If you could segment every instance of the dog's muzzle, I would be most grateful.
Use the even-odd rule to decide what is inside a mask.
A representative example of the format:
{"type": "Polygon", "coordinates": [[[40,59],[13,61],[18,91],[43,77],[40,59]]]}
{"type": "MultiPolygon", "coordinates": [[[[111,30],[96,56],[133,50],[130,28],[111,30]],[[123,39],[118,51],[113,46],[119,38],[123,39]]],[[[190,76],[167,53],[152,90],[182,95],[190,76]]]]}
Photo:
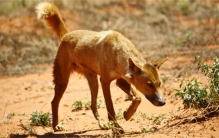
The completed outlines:
{"type": "Polygon", "coordinates": [[[164,99],[159,97],[158,99],[158,97],[154,98],[153,97],[145,96],[153,105],[158,106],[164,106],[166,103],[164,99]]]}

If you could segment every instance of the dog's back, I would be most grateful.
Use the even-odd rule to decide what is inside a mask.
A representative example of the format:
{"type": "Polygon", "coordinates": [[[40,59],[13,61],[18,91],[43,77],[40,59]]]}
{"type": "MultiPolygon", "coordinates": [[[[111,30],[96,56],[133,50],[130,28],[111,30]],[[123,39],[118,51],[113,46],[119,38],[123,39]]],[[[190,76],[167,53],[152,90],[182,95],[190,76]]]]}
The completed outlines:
{"type": "Polygon", "coordinates": [[[139,52],[135,48],[133,44],[126,38],[121,34],[115,31],[107,31],[97,32],[85,30],[79,30],[73,31],[68,33],[63,36],[62,41],[60,45],[66,47],[69,55],[72,63],[73,61],[77,66],[82,68],[87,69],[98,75],[102,75],[103,71],[102,72],[101,66],[107,66],[107,68],[104,68],[104,73],[108,72],[110,74],[104,74],[113,79],[120,78],[126,74],[128,70],[128,60],[130,57],[134,60],[140,64],[145,64],[145,61],[139,52]]]}

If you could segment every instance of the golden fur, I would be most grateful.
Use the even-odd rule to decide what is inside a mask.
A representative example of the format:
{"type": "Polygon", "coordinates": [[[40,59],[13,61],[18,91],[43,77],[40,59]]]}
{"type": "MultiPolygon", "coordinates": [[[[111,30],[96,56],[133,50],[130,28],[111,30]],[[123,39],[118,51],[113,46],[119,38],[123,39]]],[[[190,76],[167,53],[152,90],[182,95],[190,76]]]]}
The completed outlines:
{"type": "Polygon", "coordinates": [[[116,121],[114,108],[113,107],[110,91],[110,85],[111,81],[116,80],[117,87],[119,87],[132,98],[132,103],[128,109],[124,113],[125,120],[129,120],[136,110],[141,101],[141,99],[131,85],[135,86],[151,103],[157,106],[161,106],[165,104],[159,89],[161,82],[158,72],[159,66],[166,61],[166,58],[157,61],[152,64],[148,64],[137,49],[135,47],[128,39],[118,32],[112,30],[99,32],[84,30],[79,30],[68,32],[59,12],[55,5],[48,2],[44,2],[36,5],[37,14],[39,19],[44,19],[48,25],[53,30],[60,40],[60,44],[54,63],[54,69],[53,73],[54,77],[55,95],[52,102],[53,128],[56,132],[59,128],[57,127],[58,121],[58,108],[60,100],[67,86],[69,78],[71,72],[77,72],[84,75],[87,78],[91,93],[91,98],[92,102],[91,107],[94,116],[98,121],[100,128],[107,129],[107,125],[102,120],[99,116],[96,105],[98,90],[98,81],[97,76],[99,74],[107,109],[109,120],[114,120],[119,133],[123,133],[124,131],[116,121]]]}

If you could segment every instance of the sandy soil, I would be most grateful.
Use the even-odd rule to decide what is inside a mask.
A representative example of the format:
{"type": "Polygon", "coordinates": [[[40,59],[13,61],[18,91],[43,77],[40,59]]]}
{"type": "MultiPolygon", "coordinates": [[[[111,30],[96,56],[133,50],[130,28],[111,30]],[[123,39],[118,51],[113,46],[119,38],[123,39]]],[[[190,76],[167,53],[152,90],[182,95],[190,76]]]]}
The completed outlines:
{"type": "MultiPolygon", "coordinates": [[[[27,75],[18,77],[7,77],[0,79],[1,88],[0,89],[0,114],[1,120],[0,124],[1,136],[5,137],[8,134],[16,134],[16,138],[18,136],[24,137],[28,136],[27,132],[22,129],[21,124],[27,125],[30,123],[29,119],[34,110],[46,112],[51,112],[50,103],[54,94],[52,80],[52,65],[49,65],[44,73],[27,75]],[[7,116],[11,113],[16,113],[11,119],[7,119],[7,116]]],[[[142,97],[142,101],[136,113],[144,113],[148,116],[147,120],[136,114],[131,121],[125,121],[123,118],[118,121],[125,130],[125,134],[124,137],[152,137],[150,138],[160,137],[218,137],[219,133],[217,125],[219,117],[214,117],[207,121],[188,124],[177,127],[172,130],[172,128],[169,129],[169,133],[167,129],[162,129],[156,132],[152,132],[144,134],[140,133],[143,127],[151,128],[155,126],[160,129],[165,122],[160,125],[154,125],[153,121],[153,117],[159,116],[161,114],[169,115],[172,113],[176,112],[179,107],[182,107],[180,100],[175,102],[174,91],[178,86],[179,82],[178,80],[172,80],[170,81],[167,79],[163,85],[162,90],[167,103],[162,107],[154,107],[149,101],[142,97]]],[[[73,107],[72,105],[74,101],[79,100],[86,102],[90,100],[90,94],[86,79],[79,75],[73,74],[71,77],[68,87],[61,101],[59,111],[60,116],[59,120],[63,120],[66,131],[53,133],[51,127],[36,127],[37,137],[65,137],[63,136],[72,137],[106,137],[112,134],[111,130],[100,130],[96,120],[94,118],[91,110],[83,110],[72,112],[73,107]]],[[[112,82],[111,87],[113,103],[116,113],[123,111],[129,106],[130,102],[125,101],[125,93],[120,90],[115,84],[115,82],[112,82]]],[[[98,110],[101,116],[107,122],[106,108],[103,102],[98,110]]],[[[169,78],[167,68],[173,59],[170,58],[165,67],[161,68],[161,72],[162,76],[169,78]]],[[[101,88],[99,91],[98,100],[104,100],[101,88]]],[[[180,62],[180,57],[176,61],[180,62]]]]}

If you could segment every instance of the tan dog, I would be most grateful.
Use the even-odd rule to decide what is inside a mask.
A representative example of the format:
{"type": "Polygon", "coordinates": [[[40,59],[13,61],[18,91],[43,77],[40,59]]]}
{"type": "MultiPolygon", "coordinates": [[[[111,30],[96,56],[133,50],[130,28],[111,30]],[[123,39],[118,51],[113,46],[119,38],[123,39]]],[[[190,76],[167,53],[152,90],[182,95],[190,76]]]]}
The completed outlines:
{"type": "Polygon", "coordinates": [[[119,87],[132,98],[132,103],[128,109],[124,113],[124,119],[129,120],[136,110],[141,101],[141,99],[131,87],[133,85],[153,104],[156,106],[163,106],[165,103],[159,90],[161,82],[158,72],[160,65],[168,59],[165,58],[157,61],[152,64],[146,62],[141,54],[129,40],[121,34],[115,31],[107,31],[97,32],[85,30],[80,30],[68,32],[59,12],[55,5],[48,2],[44,2],[36,5],[37,14],[39,19],[44,19],[61,41],[59,47],[54,63],[54,69],[53,73],[54,77],[55,93],[54,99],[52,101],[53,127],[54,131],[58,131],[57,125],[58,123],[58,108],[60,100],[67,86],[71,72],[77,72],[84,75],[87,78],[91,93],[91,101],[92,99],[91,108],[93,113],[98,122],[101,129],[108,129],[107,125],[102,120],[99,116],[97,109],[98,81],[97,76],[99,74],[108,113],[108,119],[115,121],[115,125],[118,129],[120,134],[124,132],[124,131],[116,121],[115,114],[110,92],[110,83],[115,80],[118,87],[119,87]]]}

